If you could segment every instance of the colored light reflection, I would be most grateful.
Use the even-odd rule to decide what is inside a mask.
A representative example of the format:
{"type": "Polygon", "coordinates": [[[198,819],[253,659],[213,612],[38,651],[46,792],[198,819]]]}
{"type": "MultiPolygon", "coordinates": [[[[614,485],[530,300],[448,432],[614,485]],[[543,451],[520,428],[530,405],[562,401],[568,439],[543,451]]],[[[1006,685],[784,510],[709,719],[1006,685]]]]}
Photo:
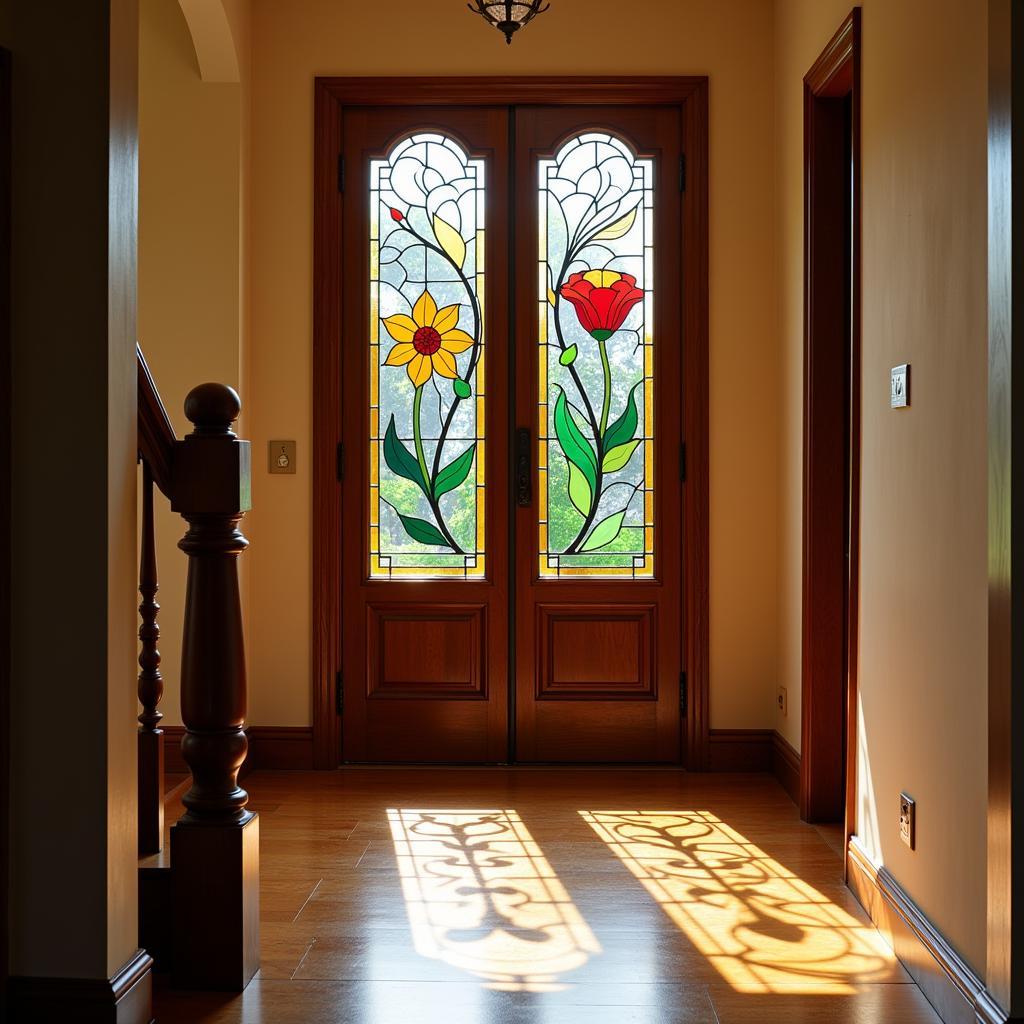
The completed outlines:
{"type": "Polygon", "coordinates": [[[744,993],[851,994],[855,985],[891,979],[893,956],[873,927],[858,920],[709,812],[591,811],[579,813],[733,989],[744,993]]]}
{"type": "Polygon", "coordinates": [[[416,952],[474,974],[493,990],[541,992],[562,989],[561,976],[583,965],[590,956],[600,952],[600,946],[515,810],[399,810],[387,811],[416,952]]]}

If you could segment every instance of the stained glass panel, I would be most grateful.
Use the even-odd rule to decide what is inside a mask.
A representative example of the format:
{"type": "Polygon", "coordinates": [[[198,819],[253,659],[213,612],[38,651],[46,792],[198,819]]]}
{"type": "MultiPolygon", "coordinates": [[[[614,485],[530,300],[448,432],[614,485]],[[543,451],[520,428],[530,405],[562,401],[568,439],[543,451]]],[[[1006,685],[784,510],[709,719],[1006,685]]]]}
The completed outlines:
{"type": "Polygon", "coordinates": [[[539,572],[542,577],[651,577],[654,571],[653,290],[653,160],[637,157],[629,145],[610,133],[589,132],[570,139],[553,158],[539,161],[539,572]]]}
{"type": "Polygon", "coordinates": [[[370,162],[370,416],[369,543],[371,578],[482,577],[486,570],[484,548],[485,364],[482,307],[484,288],[484,162],[470,157],[456,141],[437,133],[419,133],[399,142],[385,159],[370,162]]]}

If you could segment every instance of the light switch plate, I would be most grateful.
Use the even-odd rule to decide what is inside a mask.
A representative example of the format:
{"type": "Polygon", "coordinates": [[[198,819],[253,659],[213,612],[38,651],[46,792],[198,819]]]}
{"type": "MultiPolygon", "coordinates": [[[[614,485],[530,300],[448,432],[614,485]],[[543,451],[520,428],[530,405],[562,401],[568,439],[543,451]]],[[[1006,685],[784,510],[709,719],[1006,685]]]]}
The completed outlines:
{"type": "Polygon", "coordinates": [[[890,391],[890,402],[891,408],[901,408],[910,406],[910,364],[903,364],[891,368],[890,391]]]}
{"type": "Polygon", "coordinates": [[[294,474],[296,470],[296,442],[292,440],[273,440],[268,443],[268,471],[272,474],[294,474]]]}
{"type": "Polygon", "coordinates": [[[904,792],[900,793],[900,818],[899,822],[900,838],[911,850],[915,849],[915,825],[916,807],[914,799],[904,792]]]}
{"type": "Polygon", "coordinates": [[[788,716],[788,691],[786,687],[782,686],[778,686],[777,691],[777,703],[778,709],[782,714],[784,716],[788,716]]]}

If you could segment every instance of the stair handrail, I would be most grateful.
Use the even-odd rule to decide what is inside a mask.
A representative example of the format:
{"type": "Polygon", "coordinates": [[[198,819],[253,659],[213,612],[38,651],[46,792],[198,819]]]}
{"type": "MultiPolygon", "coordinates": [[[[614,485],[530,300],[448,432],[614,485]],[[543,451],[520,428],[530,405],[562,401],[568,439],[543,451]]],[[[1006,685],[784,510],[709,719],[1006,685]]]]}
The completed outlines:
{"type": "Polygon", "coordinates": [[[140,460],[149,466],[154,481],[164,495],[171,498],[173,457],[177,438],[170,420],[141,347],[137,343],[138,413],[138,447],[140,460]]]}

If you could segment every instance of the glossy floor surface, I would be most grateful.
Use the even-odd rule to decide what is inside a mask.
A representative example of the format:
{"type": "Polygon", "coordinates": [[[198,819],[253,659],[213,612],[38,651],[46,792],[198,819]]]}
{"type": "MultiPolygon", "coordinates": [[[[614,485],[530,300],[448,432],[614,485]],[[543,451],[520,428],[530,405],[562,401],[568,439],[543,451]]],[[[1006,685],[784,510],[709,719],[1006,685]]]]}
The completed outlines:
{"type": "Polygon", "coordinates": [[[246,782],[261,826],[261,971],[241,996],[158,992],[155,1010],[159,1024],[211,1022],[398,1024],[739,1024],[743,1022],[840,1022],[934,1024],[939,1020],[842,882],[841,845],[835,832],[804,825],[781,788],[768,776],[693,775],[651,770],[356,769],[327,773],[255,773],[246,782]]]}

